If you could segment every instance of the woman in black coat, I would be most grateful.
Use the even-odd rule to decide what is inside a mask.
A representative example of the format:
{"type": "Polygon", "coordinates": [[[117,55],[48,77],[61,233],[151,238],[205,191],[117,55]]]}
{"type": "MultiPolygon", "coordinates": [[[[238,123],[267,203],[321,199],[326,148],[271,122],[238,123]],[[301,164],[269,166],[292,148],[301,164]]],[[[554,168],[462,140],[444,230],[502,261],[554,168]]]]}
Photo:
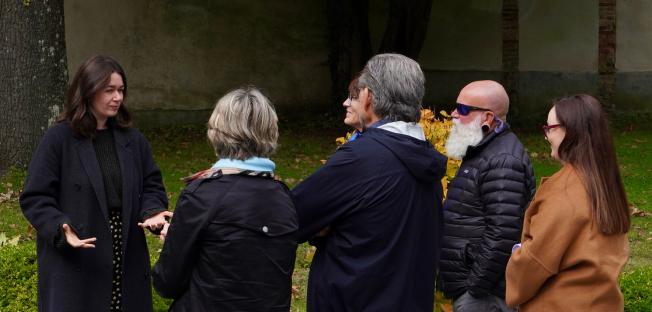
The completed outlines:
{"type": "Polygon", "coordinates": [[[156,165],[145,137],[131,125],[132,114],[124,105],[127,92],[126,76],[116,60],[103,56],[93,56],[83,63],[74,78],[67,94],[67,105],[56,124],[48,130],[38,147],[29,167],[25,189],[20,198],[20,204],[24,215],[37,231],[38,289],[38,311],[152,311],[152,297],[149,272],[150,268],[149,256],[143,226],[155,231],[163,226],[172,213],[167,211],[167,200],[160,170],[156,165]]]}
{"type": "Polygon", "coordinates": [[[213,167],[185,179],[189,183],[180,195],[175,211],[175,217],[170,225],[160,257],[152,272],[154,289],[163,297],[175,299],[169,311],[288,311],[290,307],[292,276],[296,254],[298,222],[292,194],[284,184],[273,179],[275,164],[267,158],[275,149],[278,136],[276,115],[270,103],[257,89],[241,88],[228,93],[217,104],[208,124],[208,139],[214,147],[219,160],[213,167]]]}

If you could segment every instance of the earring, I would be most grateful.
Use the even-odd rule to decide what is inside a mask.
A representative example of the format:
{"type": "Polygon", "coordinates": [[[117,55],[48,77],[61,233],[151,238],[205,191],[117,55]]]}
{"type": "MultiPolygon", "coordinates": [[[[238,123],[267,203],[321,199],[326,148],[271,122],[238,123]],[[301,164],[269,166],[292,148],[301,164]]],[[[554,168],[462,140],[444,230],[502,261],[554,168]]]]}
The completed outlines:
{"type": "Polygon", "coordinates": [[[489,130],[489,126],[485,124],[484,126],[483,124],[481,128],[484,133],[488,132],[489,130]]]}

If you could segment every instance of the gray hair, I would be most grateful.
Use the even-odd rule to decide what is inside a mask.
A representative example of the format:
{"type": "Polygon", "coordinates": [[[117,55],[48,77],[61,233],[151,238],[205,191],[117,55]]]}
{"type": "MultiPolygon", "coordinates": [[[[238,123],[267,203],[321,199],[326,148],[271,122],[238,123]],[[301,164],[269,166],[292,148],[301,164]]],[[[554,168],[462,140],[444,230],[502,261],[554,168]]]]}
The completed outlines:
{"type": "Polygon", "coordinates": [[[398,54],[379,54],[370,59],[361,73],[358,86],[361,87],[367,87],[371,92],[373,109],[375,114],[382,118],[388,118],[393,121],[417,122],[420,120],[422,100],[425,93],[425,77],[418,63],[408,57],[398,54]]]}
{"type": "Polygon", "coordinates": [[[274,152],[277,146],[278,134],[278,119],[272,104],[259,90],[252,86],[247,86],[230,91],[218,101],[208,123],[207,137],[213,147],[218,158],[226,158],[244,160],[254,157],[266,158],[274,152]]]}

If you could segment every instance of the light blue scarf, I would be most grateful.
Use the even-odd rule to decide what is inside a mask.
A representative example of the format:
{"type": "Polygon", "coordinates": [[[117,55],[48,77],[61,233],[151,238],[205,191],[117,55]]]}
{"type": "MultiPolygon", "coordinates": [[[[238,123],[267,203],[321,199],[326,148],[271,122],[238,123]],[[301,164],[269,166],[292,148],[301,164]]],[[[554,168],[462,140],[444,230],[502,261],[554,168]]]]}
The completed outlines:
{"type": "Polygon", "coordinates": [[[268,158],[253,157],[244,161],[233,159],[226,158],[222,159],[215,163],[211,169],[218,168],[234,168],[246,170],[257,171],[263,172],[264,171],[275,171],[275,163],[268,158]]]}

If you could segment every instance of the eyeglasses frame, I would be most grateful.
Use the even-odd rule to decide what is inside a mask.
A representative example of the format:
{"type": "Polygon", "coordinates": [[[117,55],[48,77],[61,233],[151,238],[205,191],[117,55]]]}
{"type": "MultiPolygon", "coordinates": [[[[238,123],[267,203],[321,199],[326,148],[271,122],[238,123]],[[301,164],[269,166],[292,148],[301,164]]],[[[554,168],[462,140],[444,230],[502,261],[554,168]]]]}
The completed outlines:
{"type": "Polygon", "coordinates": [[[548,139],[548,135],[551,129],[557,128],[563,126],[560,124],[555,124],[551,125],[546,125],[542,126],[542,129],[544,133],[545,138],[548,139]]]}

